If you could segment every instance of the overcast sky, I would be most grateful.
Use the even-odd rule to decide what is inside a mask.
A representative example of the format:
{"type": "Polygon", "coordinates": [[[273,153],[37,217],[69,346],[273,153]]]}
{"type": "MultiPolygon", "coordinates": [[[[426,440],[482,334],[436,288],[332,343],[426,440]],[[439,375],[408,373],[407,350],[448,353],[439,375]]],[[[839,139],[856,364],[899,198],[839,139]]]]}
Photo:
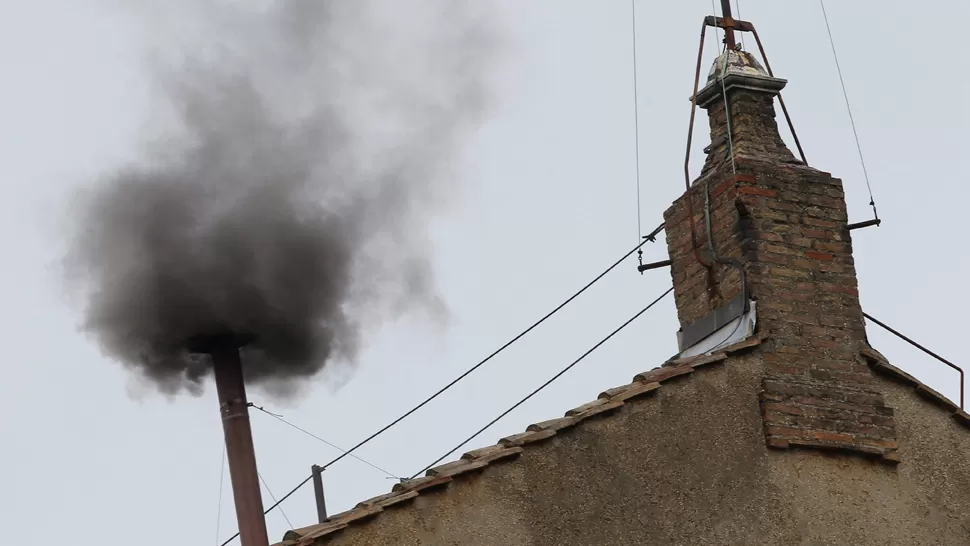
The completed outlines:
{"type": "MultiPolygon", "coordinates": [[[[41,536],[81,544],[216,544],[236,531],[228,479],[216,530],[223,435],[213,388],[200,397],[165,398],[138,384],[76,329],[80,316],[66,303],[56,268],[67,235],[59,216],[75,189],[128,158],[152,109],[145,45],[137,26],[113,13],[110,0],[0,0],[0,150],[3,313],[4,377],[0,384],[0,525],[6,544],[32,544],[41,536]]],[[[342,386],[326,375],[313,381],[304,397],[287,406],[273,406],[255,390],[250,399],[339,446],[350,446],[408,409],[542,315],[633,246],[637,239],[630,2],[575,0],[497,0],[491,3],[503,46],[490,80],[495,89],[488,118],[465,143],[449,205],[433,222],[434,267],[452,318],[441,326],[406,317],[367,337],[360,367],[342,386]]],[[[969,364],[963,337],[966,274],[967,132],[970,116],[959,93],[970,84],[964,47],[970,3],[958,0],[862,2],[842,0],[828,7],[883,227],[853,234],[864,309],[960,364],[969,364]]],[[[555,318],[417,414],[358,451],[359,455],[396,475],[412,475],[556,372],[671,285],[665,269],[638,275],[632,260],[555,318]]],[[[844,179],[851,221],[869,220],[868,196],[818,2],[743,0],[740,15],[758,24],[775,73],[791,82],[784,94],[811,165],[844,179]]],[[[644,232],[660,223],[662,211],[683,191],[682,166],[699,23],[712,10],[709,0],[639,2],[639,94],[644,232]]],[[[596,397],[598,393],[660,364],[676,351],[677,318],[670,298],[467,448],[480,447],[596,397]]],[[[260,471],[278,497],[338,452],[262,414],[252,414],[260,471]]],[[[393,480],[350,458],[325,472],[326,492],[332,514],[390,489],[393,480]]],[[[959,391],[957,374],[872,327],[869,338],[891,361],[956,400],[959,391]]],[[[316,521],[310,486],[282,504],[297,527],[316,521]]],[[[279,540],[289,525],[278,511],[268,516],[271,541],[279,540]]],[[[695,170],[707,139],[706,118],[699,117],[695,170]]],[[[645,249],[645,261],[666,259],[660,243],[645,249]]],[[[714,41],[708,41],[704,71],[713,58],[714,41]]]]}

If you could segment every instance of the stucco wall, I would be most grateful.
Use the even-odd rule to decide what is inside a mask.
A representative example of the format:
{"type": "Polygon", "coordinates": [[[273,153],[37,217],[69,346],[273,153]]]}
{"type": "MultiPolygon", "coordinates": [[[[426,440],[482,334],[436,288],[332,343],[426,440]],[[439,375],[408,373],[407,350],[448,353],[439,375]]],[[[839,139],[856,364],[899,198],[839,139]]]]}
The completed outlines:
{"type": "Polygon", "coordinates": [[[619,413],[588,421],[541,444],[529,447],[517,461],[488,466],[483,473],[459,478],[446,489],[430,493],[334,535],[327,543],[339,546],[390,545],[399,546],[508,545],[523,546],[685,544],[877,544],[881,545],[970,544],[970,431],[904,387],[882,380],[890,404],[896,408],[902,463],[896,467],[847,455],[795,450],[773,451],[766,449],[757,394],[761,388],[761,366],[756,353],[698,373],[661,389],[656,395],[624,406],[619,413]]]}

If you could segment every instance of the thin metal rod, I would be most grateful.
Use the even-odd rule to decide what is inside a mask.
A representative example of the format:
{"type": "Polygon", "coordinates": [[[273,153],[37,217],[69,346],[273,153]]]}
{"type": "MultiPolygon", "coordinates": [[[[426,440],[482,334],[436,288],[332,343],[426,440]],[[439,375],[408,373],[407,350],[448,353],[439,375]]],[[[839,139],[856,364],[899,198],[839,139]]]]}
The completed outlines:
{"type": "MultiPolygon", "coordinates": [[[[278,507],[286,500],[298,491],[304,486],[312,480],[312,474],[308,476],[301,482],[287,493],[280,498],[271,506],[264,511],[264,516],[278,507]]],[[[220,546],[226,546],[235,539],[241,535],[238,531],[235,534],[221,544],[220,546]]]]}
{"type": "Polygon", "coordinates": [[[223,344],[211,350],[226,446],[229,470],[242,546],[268,546],[268,536],[264,514],[245,389],[242,367],[238,349],[233,344],[223,344]]]}
{"type": "Polygon", "coordinates": [[[920,344],[882,322],[863,312],[863,316],[867,319],[878,325],[930,356],[950,367],[958,371],[960,375],[960,408],[964,409],[965,388],[964,373],[963,369],[926,348],[920,344]]]}
{"type": "Polygon", "coordinates": [[[322,475],[323,468],[317,465],[311,466],[314,486],[314,492],[319,523],[324,523],[327,519],[327,511],[324,493],[322,475]]]}
{"type": "MultiPolygon", "coordinates": [[[[787,108],[780,91],[778,93],[779,103],[783,112],[795,143],[803,163],[807,166],[809,165],[787,108]]],[[[759,49],[760,54],[770,77],[775,78],[758,33],[752,24],[751,31],[754,36],[759,49]]]]}
{"type": "Polygon", "coordinates": [[[725,21],[724,31],[725,29],[725,43],[728,50],[732,50],[736,49],[736,44],[734,32],[732,9],[730,0],[721,0],[721,4],[722,16],[725,21]]]}
{"type": "Polygon", "coordinates": [[[850,224],[847,225],[848,230],[852,230],[870,227],[875,226],[881,226],[882,221],[878,219],[871,220],[850,224]]]}
{"type": "Polygon", "coordinates": [[[689,220],[691,232],[692,251],[696,260],[704,267],[709,269],[713,266],[702,257],[697,244],[696,229],[694,216],[693,197],[691,193],[691,180],[689,166],[694,125],[696,117],[697,101],[705,40],[708,23],[706,19],[702,25],[695,75],[694,91],[691,98],[691,110],[684,167],[686,194],[689,220]]]}
{"type": "MultiPolygon", "coordinates": [[[[637,229],[638,237],[642,236],[641,201],[640,149],[639,129],[638,84],[637,49],[637,33],[636,0],[631,0],[632,22],[632,48],[633,82],[634,120],[635,136],[635,151],[637,210],[637,229]]],[[[639,255],[642,264],[642,249],[639,255]]]]}
{"type": "Polygon", "coordinates": [[[820,5],[829,39],[846,106],[857,149],[858,154],[870,198],[870,205],[874,213],[874,219],[879,219],[870,181],[856,125],[852,111],[835,43],[826,9],[824,4],[824,0],[819,0],[820,5]]]}

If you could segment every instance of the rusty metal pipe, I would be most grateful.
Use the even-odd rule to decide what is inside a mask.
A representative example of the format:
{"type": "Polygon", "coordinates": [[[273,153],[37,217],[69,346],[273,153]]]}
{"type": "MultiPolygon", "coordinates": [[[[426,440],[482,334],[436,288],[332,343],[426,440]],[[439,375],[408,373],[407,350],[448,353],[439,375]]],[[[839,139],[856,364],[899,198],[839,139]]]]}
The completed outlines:
{"type": "Polygon", "coordinates": [[[642,273],[643,272],[649,270],[667,267],[672,265],[672,260],[666,260],[645,264],[638,266],[638,271],[642,273]]]}
{"type": "Polygon", "coordinates": [[[311,469],[313,478],[314,492],[319,523],[324,523],[328,518],[323,485],[322,474],[323,468],[317,465],[312,465],[311,469]]]}
{"type": "Polygon", "coordinates": [[[732,50],[736,49],[736,43],[734,31],[734,22],[730,0],[721,0],[722,17],[724,20],[725,40],[725,44],[728,50],[732,50]]]}
{"type": "Polygon", "coordinates": [[[684,167],[686,193],[691,234],[692,250],[695,257],[703,267],[710,269],[712,264],[704,260],[698,248],[694,216],[693,197],[691,193],[691,182],[689,168],[690,155],[692,143],[693,130],[696,117],[697,97],[702,66],[704,44],[708,22],[706,18],[702,25],[699,48],[696,65],[694,89],[691,99],[691,110],[684,167]]]}
{"type": "Polygon", "coordinates": [[[950,367],[958,371],[960,375],[960,405],[961,409],[965,409],[964,402],[964,392],[965,388],[964,373],[963,369],[926,348],[908,337],[882,322],[863,312],[863,316],[867,319],[878,325],[930,356],[950,367]]]}
{"type": "Polygon", "coordinates": [[[212,360],[222,420],[230,475],[240,537],[242,546],[268,546],[268,535],[264,516],[245,386],[239,348],[246,342],[245,338],[230,335],[200,337],[192,342],[191,350],[209,354],[212,360]]]}
{"type": "MultiPolygon", "coordinates": [[[[778,93],[779,103],[785,117],[791,133],[803,163],[807,166],[809,165],[787,108],[780,91],[778,93]]],[[[771,68],[758,32],[752,24],[751,29],[759,49],[760,54],[770,77],[775,77],[771,68]]]]}
{"type": "Polygon", "coordinates": [[[847,229],[851,231],[852,230],[870,227],[875,226],[880,226],[882,222],[879,218],[871,220],[850,224],[847,225],[847,229]]]}

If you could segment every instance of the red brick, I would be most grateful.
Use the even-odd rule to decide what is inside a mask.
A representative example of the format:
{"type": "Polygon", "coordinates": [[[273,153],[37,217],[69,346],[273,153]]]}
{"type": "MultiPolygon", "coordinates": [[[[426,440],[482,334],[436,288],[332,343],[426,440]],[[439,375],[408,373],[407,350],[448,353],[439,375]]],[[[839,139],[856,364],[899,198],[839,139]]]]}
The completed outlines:
{"type": "Polygon", "coordinates": [[[805,255],[809,258],[817,260],[826,261],[833,260],[834,256],[831,254],[823,252],[811,251],[806,251],[805,255]]]}
{"type": "Polygon", "coordinates": [[[756,177],[751,174],[735,174],[726,180],[733,183],[733,182],[750,184],[756,184],[756,177]]]}
{"type": "Polygon", "coordinates": [[[842,224],[839,222],[808,217],[803,220],[806,224],[817,227],[830,228],[834,229],[842,227],[842,224]]]}
{"type": "Polygon", "coordinates": [[[766,434],[774,436],[801,437],[806,436],[806,431],[796,428],[770,425],[766,425],[765,430],[766,434]]]}
{"type": "Polygon", "coordinates": [[[834,232],[819,229],[809,228],[802,228],[802,234],[806,237],[823,241],[831,239],[835,239],[836,235],[834,232]]]}
{"type": "Polygon", "coordinates": [[[812,434],[812,437],[821,441],[841,443],[850,443],[856,439],[851,435],[839,433],[827,432],[823,432],[819,431],[812,434]]]}
{"type": "Polygon", "coordinates": [[[797,258],[793,258],[788,261],[788,263],[790,266],[808,270],[813,270],[819,267],[819,263],[811,260],[797,258]]]}
{"type": "Polygon", "coordinates": [[[773,197],[777,196],[777,192],[775,190],[764,188],[752,186],[744,186],[737,189],[738,193],[741,194],[756,195],[769,197],[773,197]]]}

